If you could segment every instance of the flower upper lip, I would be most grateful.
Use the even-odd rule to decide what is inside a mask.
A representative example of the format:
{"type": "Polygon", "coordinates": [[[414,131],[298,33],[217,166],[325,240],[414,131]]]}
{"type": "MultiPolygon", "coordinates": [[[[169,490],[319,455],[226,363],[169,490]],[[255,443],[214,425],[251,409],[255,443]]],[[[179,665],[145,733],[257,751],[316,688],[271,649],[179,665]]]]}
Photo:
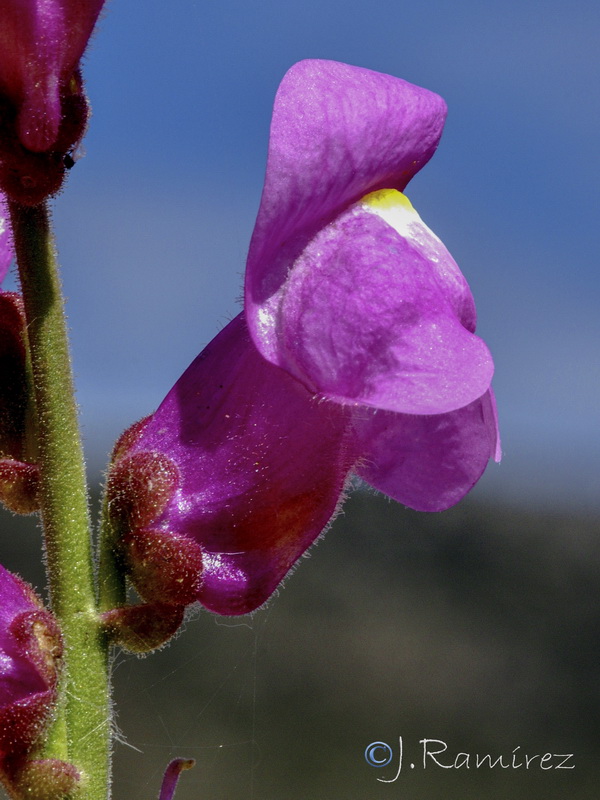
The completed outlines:
{"type": "Polygon", "coordinates": [[[402,191],[413,176],[433,155],[441,137],[447,110],[445,102],[436,94],[394,77],[331,61],[305,60],[294,65],[284,76],[276,96],[271,126],[265,183],[247,262],[245,303],[250,331],[264,357],[274,360],[271,348],[257,336],[257,312],[286,280],[287,265],[277,262],[277,251],[284,246],[299,253],[316,232],[362,196],[377,189],[394,188],[402,191]]]}

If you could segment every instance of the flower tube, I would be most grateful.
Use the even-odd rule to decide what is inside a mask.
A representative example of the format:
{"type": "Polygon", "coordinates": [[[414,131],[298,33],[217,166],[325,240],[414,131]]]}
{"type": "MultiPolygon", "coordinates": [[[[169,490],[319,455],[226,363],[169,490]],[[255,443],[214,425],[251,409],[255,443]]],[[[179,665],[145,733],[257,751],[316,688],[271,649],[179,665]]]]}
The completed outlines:
{"type": "Polygon", "coordinates": [[[242,614],[253,610],[267,599],[300,556],[324,530],[339,504],[349,470],[355,461],[346,411],[312,396],[298,381],[263,359],[250,340],[244,319],[240,314],[214,339],[181,377],[157,411],[132,437],[112,468],[108,485],[108,501],[112,517],[122,534],[120,546],[133,581],[145,600],[187,604],[196,600],[219,614],[242,614]]]}

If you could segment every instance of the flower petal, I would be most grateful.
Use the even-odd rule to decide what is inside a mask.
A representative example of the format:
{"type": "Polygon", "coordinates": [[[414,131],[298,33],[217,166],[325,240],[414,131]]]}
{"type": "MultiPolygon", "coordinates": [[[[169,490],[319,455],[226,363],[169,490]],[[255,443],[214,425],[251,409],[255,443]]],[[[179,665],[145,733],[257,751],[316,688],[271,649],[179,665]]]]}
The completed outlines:
{"type": "Polygon", "coordinates": [[[434,257],[421,241],[400,232],[379,215],[368,211],[364,203],[357,203],[322,230],[309,243],[290,271],[273,339],[278,348],[277,363],[295,375],[311,389],[341,403],[360,403],[386,410],[415,414],[438,414],[461,408],[481,396],[489,388],[494,365],[485,343],[464,327],[457,313],[457,295],[447,287],[459,275],[465,288],[467,284],[440,241],[434,257]]]}
{"type": "Polygon", "coordinates": [[[214,339],[183,375],[133,445],[131,453],[149,451],[166,455],[179,468],[180,485],[164,511],[151,527],[191,538],[203,547],[204,581],[198,598],[207,608],[222,614],[242,614],[254,610],[268,598],[298,558],[322,532],[335,511],[353,460],[347,449],[348,414],[340,407],[315,398],[298,382],[263,359],[250,340],[243,315],[238,316],[214,339]]]}
{"type": "Polygon", "coordinates": [[[266,358],[276,361],[272,341],[267,335],[278,306],[275,297],[286,280],[288,267],[318,230],[365,194],[381,188],[402,189],[434,153],[441,135],[446,113],[445,102],[435,94],[394,77],[331,61],[309,60],[294,65],[284,77],[276,96],[272,118],[265,184],[248,257],[246,279],[246,311],[250,330],[257,346],[266,358]]]}
{"type": "Polygon", "coordinates": [[[500,450],[494,396],[490,389],[484,396],[465,407],[446,414],[427,416],[417,416],[380,412],[357,415],[355,423],[357,435],[364,454],[363,464],[357,469],[357,474],[374,487],[406,505],[420,511],[442,511],[455,504],[472,488],[482,475],[490,458],[500,461],[500,450]]]}

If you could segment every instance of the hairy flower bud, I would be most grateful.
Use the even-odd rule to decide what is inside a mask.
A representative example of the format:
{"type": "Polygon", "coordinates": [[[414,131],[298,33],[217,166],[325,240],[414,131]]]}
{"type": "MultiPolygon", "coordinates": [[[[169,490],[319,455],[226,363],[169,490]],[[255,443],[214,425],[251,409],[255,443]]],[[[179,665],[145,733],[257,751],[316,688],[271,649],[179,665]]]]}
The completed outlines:
{"type": "Polygon", "coordinates": [[[61,668],[63,647],[58,626],[53,616],[43,608],[40,600],[26,583],[0,566],[0,769],[4,775],[12,776],[21,765],[22,758],[41,736],[51,715],[61,668]]]}
{"type": "Polygon", "coordinates": [[[128,453],[141,436],[144,430],[152,418],[152,415],[148,415],[130,426],[120,435],[115,444],[111,456],[111,464],[115,463],[128,454],[128,453]]]}
{"type": "Polygon", "coordinates": [[[79,63],[102,7],[104,0],[4,0],[0,6],[0,186],[10,199],[23,205],[36,205],[59,189],[64,178],[67,156],[77,145],[84,133],[89,112],[79,69],[79,63]]]}

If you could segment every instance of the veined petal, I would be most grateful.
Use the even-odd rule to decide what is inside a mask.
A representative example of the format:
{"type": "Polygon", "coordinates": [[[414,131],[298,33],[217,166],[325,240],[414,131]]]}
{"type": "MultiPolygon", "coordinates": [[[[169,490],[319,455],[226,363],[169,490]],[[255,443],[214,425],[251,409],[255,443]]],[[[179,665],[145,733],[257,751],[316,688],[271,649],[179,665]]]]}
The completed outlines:
{"type": "Polygon", "coordinates": [[[183,375],[145,428],[130,452],[149,452],[164,454],[179,468],[180,483],[170,502],[152,527],[192,539],[203,547],[203,583],[198,598],[208,609],[223,614],[242,614],[254,610],[267,599],[299,557],[321,533],[336,510],[352,460],[346,446],[349,417],[343,409],[313,397],[299,382],[261,358],[249,337],[243,315],[238,316],[214,339],[183,375]]]}
{"type": "Polygon", "coordinates": [[[0,284],[7,273],[14,256],[12,238],[7,205],[4,197],[0,192],[0,284]]]}
{"type": "Polygon", "coordinates": [[[415,212],[408,212],[412,224],[395,226],[372,209],[369,197],[347,210],[314,237],[290,269],[273,335],[277,363],[305,382],[309,389],[341,403],[364,404],[381,409],[411,414],[441,414],[467,405],[487,392],[493,373],[493,362],[485,343],[463,326],[461,318],[474,325],[474,307],[466,282],[444,246],[421,222],[415,212]]]}
{"type": "Polygon", "coordinates": [[[446,414],[427,416],[416,416],[364,410],[355,416],[355,428],[364,458],[356,473],[374,487],[411,508],[421,511],[442,511],[455,504],[472,488],[482,475],[490,458],[500,461],[500,446],[494,397],[491,388],[484,396],[465,407],[446,414]]]}
{"type": "Polygon", "coordinates": [[[309,60],[294,65],[284,77],[276,96],[272,118],[265,184],[248,257],[246,277],[246,310],[249,328],[257,346],[264,356],[276,363],[274,344],[270,334],[278,308],[277,295],[286,279],[289,267],[316,232],[354,202],[368,193],[381,188],[403,189],[411,178],[430,158],[438,145],[446,115],[446,105],[438,95],[394,77],[331,61],[309,60]]]}

